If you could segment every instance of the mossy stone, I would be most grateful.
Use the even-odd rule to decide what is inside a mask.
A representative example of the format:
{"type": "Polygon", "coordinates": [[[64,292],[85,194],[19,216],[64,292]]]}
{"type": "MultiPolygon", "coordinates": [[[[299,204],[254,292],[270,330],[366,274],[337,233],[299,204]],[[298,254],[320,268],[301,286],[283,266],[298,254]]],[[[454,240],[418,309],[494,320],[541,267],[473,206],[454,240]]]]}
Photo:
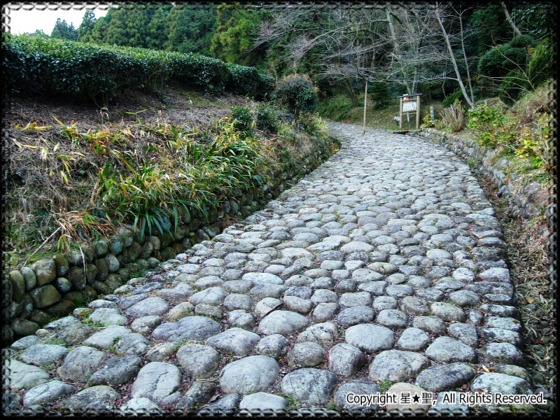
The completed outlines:
{"type": "Polygon", "coordinates": [[[68,273],[69,267],[69,262],[65,256],[60,254],[56,254],[53,258],[55,262],[56,269],[56,273],[57,277],[63,277],[68,273]]]}
{"type": "Polygon", "coordinates": [[[41,259],[35,263],[32,267],[36,275],[37,286],[42,286],[53,282],[56,278],[56,267],[54,259],[41,259]]]}
{"type": "Polygon", "coordinates": [[[49,284],[35,289],[30,293],[33,300],[36,308],[42,309],[50,306],[61,301],[62,297],[60,294],[52,284],[49,284]]]}
{"type": "Polygon", "coordinates": [[[11,284],[12,295],[12,299],[14,302],[21,303],[25,295],[25,281],[23,276],[19,270],[14,270],[9,273],[11,284]]]}

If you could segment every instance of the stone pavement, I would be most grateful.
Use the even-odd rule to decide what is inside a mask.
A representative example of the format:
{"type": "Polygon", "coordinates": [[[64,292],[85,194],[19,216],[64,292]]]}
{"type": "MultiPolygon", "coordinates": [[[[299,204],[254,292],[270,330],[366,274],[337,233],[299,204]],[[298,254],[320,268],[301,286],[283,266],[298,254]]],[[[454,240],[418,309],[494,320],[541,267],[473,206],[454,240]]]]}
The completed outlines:
{"type": "Polygon", "coordinates": [[[521,326],[512,303],[513,293],[499,224],[489,203],[468,166],[443,147],[418,138],[369,129],[364,137],[359,126],[330,122],[331,132],[341,140],[342,148],[335,156],[263,209],[211,239],[166,262],[149,275],[132,280],[114,292],[14,343],[5,367],[4,411],[20,413],[26,410],[54,412],[94,410],[130,413],[141,410],[159,412],[240,413],[244,410],[352,410],[391,409],[402,405],[376,403],[363,407],[348,401],[346,395],[401,392],[422,396],[423,401],[407,406],[418,410],[470,410],[465,404],[444,404],[442,391],[524,394],[532,392],[521,349],[521,326]],[[438,398],[439,402],[430,408],[429,397],[438,398]]]}

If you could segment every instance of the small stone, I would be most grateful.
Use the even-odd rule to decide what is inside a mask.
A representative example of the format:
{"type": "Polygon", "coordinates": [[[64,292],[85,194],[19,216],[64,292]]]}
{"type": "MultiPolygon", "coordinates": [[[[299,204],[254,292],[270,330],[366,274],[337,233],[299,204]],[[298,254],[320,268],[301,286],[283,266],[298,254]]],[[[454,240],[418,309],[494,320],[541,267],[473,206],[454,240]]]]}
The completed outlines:
{"type": "Polygon", "coordinates": [[[329,352],[329,358],[328,369],[337,375],[348,377],[353,375],[358,372],[365,363],[365,355],[356,347],[350,344],[344,343],[340,343],[331,348],[329,352]]]}
{"type": "Polygon", "coordinates": [[[103,385],[99,385],[97,386],[90,387],[81,391],[67,399],[62,401],[59,405],[60,408],[67,409],[75,413],[95,413],[97,414],[105,412],[109,413],[115,410],[115,402],[121,397],[119,393],[109,386],[103,385]]]}
{"type": "Polygon", "coordinates": [[[338,304],[333,302],[326,303],[319,303],[315,308],[312,313],[313,320],[317,322],[321,322],[328,321],[333,319],[338,309],[338,304]]]}
{"type": "Polygon", "coordinates": [[[411,327],[404,330],[399,339],[397,343],[397,346],[399,349],[411,351],[421,351],[425,349],[428,344],[431,340],[428,334],[422,330],[415,327],[411,327]]]}
{"type": "Polygon", "coordinates": [[[43,365],[47,365],[56,362],[62,358],[65,357],[68,351],[65,347],[59,345],[41,344],[35,344],[26,348],[20,356],[23,362],[40,366],[43,365]]]}
{"type": "Polygon", "coordinates": [[[90,322],[102,324],[103,326],[116,325],[126,325],[128,321],[126,316],[123,316],[118,309],[114,308],[99,308],[94,311],[88,318],[90,322]]]}
{"type": "Polygon", "coordinates": [[[443,320],[435,316],[416,316],[413,320],[413,326],[421,329],[427,332],[437,334],[443,333],[445,330],[445,326],[443,320]]]}
{"type": "Polygon", "coordinates": [[[378,315],[376,319],[376,323],[391,328],[403,328],[407,326],[407,322],[408,318],[406,314],[398,310],[394,309],[383,309],[378,315]]]}
{"type": "Polygon", "coordinates": [[[150,362],[141,368],[135,380],[132,385],[131,392],[131,396],[136,398],[143,397],[148,398],[157,403],[165,403],[171,400],[176,400],[180,397],[177,392],[181,383],[181,374],[178,368],[174,365],[162,362],[150,362]]]}
{"type": "Polygon", "coordinates": [[[476,370],[470,365],[463,363],[452,363],[447,365],[435,366],[424,370],[416,377],[416,385],[417,385],[431,392],[436,392],[454,389],[459,387],[469,382],[476,374],[476,370]]]}
{"type": "Polygon", "coordinates": [[[165,313],[169,310],[169,304],[163,298],[156,296],[152,296],[154,297],[149,297],[131,306],[124,311],[129,316],[136,318],[151,315],[161,315],[165,313]]]}
{"type": "Polygon", "coordinates": [[[13,359],[8,359],[4,366],[6,375],[4,378],[8,383],[10,388],[18,390],[23,389],[31,388],[49,381],[50,377],[48,373],[41,368],[23,363],[13,359]]]}
{"type": "Polygon", "coordinates": [[[253,412],[257,414],[268,412],[277,412],[285,410],[287,408],[288,404],[285,398],[273,394],[262,392],[258,392],[253,394],[247,395],[242,399],[239,405],[240,410],[244,411],[253,412]]]}
{"type": "Polygon", "coordinates": [[[425,355],[438,362],[473,362],[477,359],[475,353],[472,348],[461,342],[449,337],[437,337],[434,341],[425,351],[425,355]]]}
{"type": "Polygon", "coordinates": [[[206,345],[194,344],[187,344],[180,348],[176,356],[179,363],[187,376],[195,379],[206,378],[213,375],[215,370],[218,366],[219,362],[219,354],[214,348],[206,345]]]}
{"type": "Polygon", "coordinates": [[[276,310],[263,318],[259,324],[258,331],[262,334],[269,335],[274,334],[289,335],[301,331],[309,325],[309,320],[302,315],[294,312],[280,310],[276,310]]]}
{"type": "Polygon", "coordinates": [[[279,365],[273,357],[257,355],[259,356],[250,356],[237,360],[226,365],[222,370],[220,374],[219,383],[222,390],[227,393],[238,393],[243,395],[268,389],[274,382],[277,378],[279,373],[279,365]]]}
{"type": "Polygon", "coordinates": [[[39,404],[47,404],[53,402],[66,395],[74,393],[78,390],[76,387],[57,380],[54,380],[38,385],[28,390],[25,395],[23,401],[24,407],[39,404]]]}
{"type": "Polygon", "coordinates": [[[105,353],[92,347],[84,346],[80,346],[71,350],[67,355],[62,366],[58,368],[57,373],[62,380],[73,382],[86,383],[92,374],[99,369],[106,357],[105,353]]]}
{"type": "Polygon", "coordinates": [[[323,363],[325,359],[326,353],[322,346],[320,344],[313,342],[297,342],[288,353],[288,362],[289,366],[302,367],[311,367],[319,365],[323,363]]]}
{"type": "Polygon", "coordinates": [[[466,318],[465,313],[459,308],[453,305],[443,302],[434,302],[431,306],[431,310],[434,315],[440,318],[445,321],[454,321],[463,322],[466,318]]]}
{"type": "Polygon", "coordinates": [[[338,382],[336,376],[332,373],[328,371],[314,368],[302,368],[291,372],[282,379],[281,387],[282,391],[285,395],[305,404],[314,405],[326,405],[338,382]]]}
{"type": "Polygon", "coordinates": [[[132,398],[120,407],[121,412],[125,415],[136,415],[139,413],[151,415],[160,415],[164,413],[163,409],[162,409],[155,403],[148,398],[144,397],[138,397],[136,398],[132,398]]]}
{"type": "Polygon", "coordinates": [[[525,359],[523,355],[519,349],[515,346],[509,343],[489,343],[481,348],[481,352],[486,358],[498,363],[515,364],[520,365],[524,364],[525,359]]]}
{"type": "Polygon", "coordinates": [[[397,350],[388,350],[380,353],[374,358],[369,368],[369,378],[372,380],[388,380],[394,382],[406,381],[417,375],[422,370],[430,364],[428,359],[419,353],[397,350]]]}
{"type": "Polygon", "coordinates": [[[231,353],[237,356],[243,356],[248,355],[259,341],[260,337],[256,334],[240,328],[231,328],[213,336],[206,340],[206,345],[213,347],[220,351],[227,353],[231,353]]]}
{"type": "Polygon", "coordinates": [[[455,338],[471,347],[476,348],[478,344],[478,335],[476,329],[472,324],[458,323],[453,323],[448,327],[448,332],[451,337],[455,338]]]}
{"type": "Polygon", "coordinates": [[[274,334],[263,337],[255,347],[255,351],[259,354],[277,358],[284,357],[282,356],[286,355],[289,342],[285,337],[279,334],[274,334]]]}
{"type": "MultiPolygon", "coordinates": [[[[402,382],[393,385],[387,390],[387,394],[391,394],[396,396],[397,401],[401,401],[403,394],[413,397],[416,396],[421,397],[426,394],[426,390],[416,385],[402,382]]],[[[396,404],[386,404],[385,408],[387,412],[392,414],[403,413],[412,413],[416,415],[422,414],[428,411],[432,404],[420,404],[416,403],[404,404],[399,402],[396,404]]]]}
{"type": "Polygon", "coordinates": [[[326,322],[322,323],[314,324],[298,335],[297,341],[301,342],[306,341],[311,341],[316,342],[320,344],[327,345],[332,345],[338,336],[338,330],[335,324],[331,322],[326,322]]]}
{"type": "Polygon", "coordinates": [[[137,318],[130,324],[131,330],[143,334],[147,333],[160,324],[162,320],[162,317],[157,315],[150,315],[143,317],[137,318]]]}
{"type": "Polygon", "coordinates": [[[381,390],[378,384],[369,381],[359,380],[353,380],[345,383],[338,388],[334,395],[334,402],[339,409],[347,410],[351,412],[362,411],[371,411],[376,410],[379,406],[378,404],[374,404],[367,406],[356,403],[352,401],[348,401],[349,394],[353,394],[354,396],[365,395],[381,394],[381,390]]]}
{"type": "Polygon", "coordinates": [[[344,309],[338,314],[337,319],[340,324],[346,326],[350,326],[358,324],[366,323],[372,321],[374,317],[374,312],[372,308],[368,306],[356,306],[344,309]]]}
{"type": "Polygon", "coordinates": [[[531,388],[528,382],[521,378],[500,373],[485,373],[475,378],[471,386],[472,392],[481,391],[491,393],[514,394],[531,394],[532,392],[531,388]]]}
{"type": "Polygon", "coordinates": [[[109,326],[104,329],[97,332],[84,341],[84,344],[89,345],[103,349],[108,349],[113,346],[116,340],[126,335],[131,333],[131,330],[123,326],[109,326]]]}
{"type": "MultiPolygon", "coordinates": [[[[189,302],[181,302],[169,310],[167,314],[167,320],[171,322],[177,321],[185,317],[193,314],[194,310],[194,306],[189,302]]],[[[142,319],[141,317],[137,319],[142,319]]]]}
{"type": "Polygon", "coordinates": [[[362,324],[349,327],[345,332],[345,340],[346,342],[355,346],[361,350],[368,353],[374,353],[392,348],[394,344],[394,333],[389,329],[385,327],[372,324],[362,324]]]}
{"type": "Polygon", "coordinates": [[[95,385],[107,385],[115,387],[128,383],[138,372],[140,368],[141,360],[139,356],[126,356],[122,357],[113,357],[107,360],[90,378],[88,382],[88,386],[95,385]]]}
{"type": "Polygon", "coordinates": [[[163,323],[156,328],[152,333],[152,337],[157,340],[174,341],[184,340],[191,341],[199,341],[204,340],[220,332],[221,327],[217,322],[209,318],[201,316],[189,316],[178,320],[180,321],[163,323]]]}

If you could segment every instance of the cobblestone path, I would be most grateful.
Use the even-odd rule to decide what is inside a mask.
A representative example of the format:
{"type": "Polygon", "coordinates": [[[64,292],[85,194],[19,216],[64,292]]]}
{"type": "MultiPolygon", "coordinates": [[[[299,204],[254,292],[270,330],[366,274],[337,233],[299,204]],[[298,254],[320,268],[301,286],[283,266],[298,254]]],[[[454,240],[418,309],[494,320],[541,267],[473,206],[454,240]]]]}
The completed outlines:
{"type": "Polygon", "coordinates": [[[442,391],[524,394],[532,392],[520,347],[520,325],[512,303],[513,289],[504,257],[504,243],[495,214],[468,166],[442,147],[418,138],[371,130],[363,137],[359,126],[331,123],[330,128],[343,144],[335,156],[262,210],[162,265],[148,276],[132,280],[110,294],[14,343],[7,364],[8,389],[4,391],[5,408],[21,414],[23,409],[52,412],[65,410],[194,412],[207,413],[217,410],[324,410],[389,410],[403,405],[382,404],[381,396],[388,390],[405,398],[419,396],[419,403],[408,406],[420,410],[470,410],[465,404],[443,402],[442,391]],[[376,404],[360,407],[347,395],[379,395],[376,404]],[[430,397],[440,400],[431,408],[430,397]]]}

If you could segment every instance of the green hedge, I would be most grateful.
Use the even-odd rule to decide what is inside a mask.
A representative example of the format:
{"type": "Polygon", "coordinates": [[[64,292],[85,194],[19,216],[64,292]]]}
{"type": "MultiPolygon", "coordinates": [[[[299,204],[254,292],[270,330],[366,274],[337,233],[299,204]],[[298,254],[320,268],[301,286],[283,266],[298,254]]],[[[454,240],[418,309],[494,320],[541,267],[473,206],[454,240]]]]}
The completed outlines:
{"type": "Polygon", "coordinates": [[[43,94],[65,94],[104,103],[117,96],[120,90],[130,87],[152,89],[162,85],[166,80],[173,79],[185,84],[201,87],[208,92],[217,94],[227,91],[250,95],[257,98],[269,96],[275,88],[275,79],[258,72],[254,68],[227,64],[220,60],[196,54],[187,54],[127,47],[114,47],[27,35],[12,36],[4,33],[2,47],[5,89],[16,90],[24,89],[43,94]]]}

